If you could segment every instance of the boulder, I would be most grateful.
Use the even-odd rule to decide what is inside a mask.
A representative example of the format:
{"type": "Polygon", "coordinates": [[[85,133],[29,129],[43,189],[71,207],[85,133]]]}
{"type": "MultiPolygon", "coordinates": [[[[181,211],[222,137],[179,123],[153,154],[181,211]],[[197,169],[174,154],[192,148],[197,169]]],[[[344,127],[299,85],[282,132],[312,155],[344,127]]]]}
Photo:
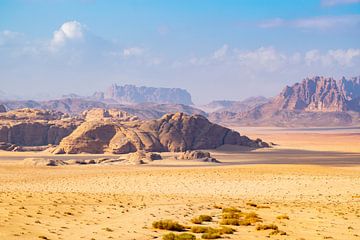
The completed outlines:
{"type": "Polygon", "coordinates": [[[194,151],[187,151],[182,153],[176,157],[176,159],[183,160],[198,160],[206,162],[214,162],[219,163],[219,161],[212,157],[211,156],[209,152],[196,150],[194,151]]]}

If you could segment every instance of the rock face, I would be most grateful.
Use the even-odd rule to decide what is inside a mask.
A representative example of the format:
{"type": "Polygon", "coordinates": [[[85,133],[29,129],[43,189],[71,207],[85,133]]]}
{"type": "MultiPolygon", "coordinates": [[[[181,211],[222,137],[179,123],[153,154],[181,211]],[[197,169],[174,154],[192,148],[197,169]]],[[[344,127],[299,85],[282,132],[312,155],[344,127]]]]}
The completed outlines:
{"type": "Polygon", "coordinates": [[[227,100],[213,101],[203,106],[199,107],[206,112],[210,113],[215,112],[231,112],[235,113],[248,111],[258,106],[268,102],[270,101],[270,99],[260,96],[256,97],[251,97],[241,101],[229,101],[227,100]]]}
{"type": "Polygon", "coordinates": [[[79,121],[68,118],[63,113],[42,110],[26,109],[18,109],[20,110],[9,111],[4,113],[0,113],[0,142],[24,146],[39,146],[51,144],[58,144],[63,138],[71,133],[80,123],[79,121]]]}
{"type": "Polygon", "coordinates": [[[104,93],[98,92],[94,94],[94,97],[101,100],[114,100],[119,103],[127,104],[132,103],[142,103],[146,102],[159,103],[172,103],[179,104],[192,105],[191,95],[187,91],[183,89],[175,88],[167,88],[141,87],[137,87],[133,85],[127,85],[121,86],[114,84],[105,91],[104,93]]]}
{"type": "Polygon", "coordinates": [[[212,157],[211,156],[209,152],[202,151],[196,150],[194,151],[187,151],[180,154],[177,158],[177,159],[184,160],[199,160],[205,162],[210,162],[219,163],[219,161],[212,157]]]}
{"type": "Polygon", "coordinates": [[[0,113],[2,113],[6,112],[6,107],[5,106],[0,104],[0,113]]]}
{"type": "Polygon", "coordinates": [[[190,116],[182,113],[168,114],[157,120],[137,121],[127,123],[112,121],[87,121],[82,124],[71,134],[62,140],[56,151],[58,153],[68,153],[72,154],[79,153],[113,153],[117,154],[134,152],[142,150],[149,152],[158,152],[169,151],[176,152],[199,149],[213,149],[225,144],[230,144],[247,146],[255,148],[269,146],[265,143],[251,140],[245,136],[240,136],[239,133],[210,122],[204,117],[200,115],[194,115],[190,116]]]}
{"type": "Polygon", "coordinates": [[[360,123],[360,77],[349,79],[342,78],[339,82],[332,78],[318,77],[304,79],[301,83],[297,83],[292,86],[288,86],[276,97],[269,102],[256,107],[248,111],[235,113],[227,111],[212,113],[208,116],[212,121],[230,124],[253,126],[328,126],[355,125],[360,123]]]}
{"type": "Polygon", "coordinates": [[[115,109],[109,109],[95,108],[93,109],[87,110],[83,112],[83,116],[84,116],[86,121],[90,121],[95,120],[93,121],[109,119],[114,119],[127,122],[128,121],[134,121],[139,120],[137,116],[132,115],[126,112],[115,109]]]}

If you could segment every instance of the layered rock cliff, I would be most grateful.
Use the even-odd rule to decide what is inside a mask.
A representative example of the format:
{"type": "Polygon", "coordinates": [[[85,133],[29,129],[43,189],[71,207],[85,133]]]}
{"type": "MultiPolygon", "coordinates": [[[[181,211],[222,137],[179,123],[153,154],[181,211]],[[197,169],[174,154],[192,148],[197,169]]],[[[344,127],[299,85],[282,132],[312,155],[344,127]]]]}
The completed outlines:
{"type": "Polygon", "coordinates": [[[262,147],[267,147],[268,145],[260,140],[254,141],[236,132],[229,129],[210,122],[204,117],[200,115],[187,115],[180,112],[175,114],[168,114],[157,120],[122,122],[112,120],[104,121],[87,121],[82,124],[70,135],[62,140],[59,146],[55,151],[57,153],[68,153],[72,154],[77,153],[127,153],[141,150],[158,152],[169,151],[177,152],[182,151],[200,149],[213,149],[225,144],[230,144],[246,146],[255,148],[262,147]]]}
{"type": "Polygon", "coordinates": [[[177,88],[159,88],[149,87],[141,86],[143,87],[138,87],[134,85],[128,85],[120,86],[115,84],[110,87],[104,92],[98,92],[94,94],[93,98],[100,100],[112,100],[118,103],[126,104],[143,103],[149,102],[154,103],[164,103],[179,104],[192,105],[191,95],[187,91],[183,89],[177,88]]]}

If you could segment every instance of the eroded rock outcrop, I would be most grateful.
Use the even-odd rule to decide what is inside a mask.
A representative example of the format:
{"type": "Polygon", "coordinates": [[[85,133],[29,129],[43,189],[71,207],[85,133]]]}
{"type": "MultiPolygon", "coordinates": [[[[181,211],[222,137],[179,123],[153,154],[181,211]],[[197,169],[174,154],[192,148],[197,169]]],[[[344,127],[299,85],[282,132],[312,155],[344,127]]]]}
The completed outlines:
{"type": "Polygon", "coordinates": [[[161,152],[166,151],[179,152],[188,150],[205,149],[213,149],[225,144],[241,145],[255,148],[269,146],[261,141],[254,141],[245,136],[242,136],[237,132],[210,122],[204,117],[200,115],[188,115],[181,113],[175,114],[168,114],[156,120],[125,122],[111,121],[104,120],[98,121],[88,121],[83,123],[71,134],[62,140],[59,146],[55,151],[57,153],[68,153],[72,154],[79,153],[113,153],[117,154],[134,152],[142,150],[149,152],[161,152]]]}

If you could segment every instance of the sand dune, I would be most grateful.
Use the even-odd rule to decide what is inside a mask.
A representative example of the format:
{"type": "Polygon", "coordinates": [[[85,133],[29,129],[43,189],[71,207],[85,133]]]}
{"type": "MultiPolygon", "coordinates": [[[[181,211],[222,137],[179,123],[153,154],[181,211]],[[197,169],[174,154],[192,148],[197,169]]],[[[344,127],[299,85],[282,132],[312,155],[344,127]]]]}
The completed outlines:
{"type": "MultiPolygon", "coordinates": [[[[221,207],[235,206],[245,212],[256,212],[262,220],[262,224],[274,224],[287,235],[270,235],[271,230],[256,231],[255,226],[232,226],[237,232],[221,236],[230,239],[312,239],[360,239],[360,151],[342,152],[335,145],[333,151],[323,147],[317,151],[295,144],[302,139],[297,135],[274,148],[251,151],[226,146],[211,153],[223,164],[215,164],[167,159],[140,166],[72,165],[52,167],[33,167],[19,164],[24,153],[10,153],[2,154],[0,164],[0,239],[158,239],[170,231],[153,229],[152,222],[162,219],[173,219],[184,225],[193,226],[190,219],[200,214],[208,214],[213,216],[213,222],[204,224],[218,228],[221,217],[221,207]],[[277,219],[281,215],[286,215],[290,219],[277,219]]],[[[44,153],[26,153],[26,157],[48,156],[44,153]]],[[[66,156],[56,158],[88,158],[94,155],[66,156]]],[[[348,143],[357,141],[350,134],[345,138],[348,143]]],[[[284,137],[273,133],[273,139],[284,137]]],[[[330,139],[322,138],[323,142],[330,144],[330,139]]],[[[195,234],[199,239],[202,234],[195,234]]],[[[320,133],[319,139],[323,137],[320,133]]]]}

